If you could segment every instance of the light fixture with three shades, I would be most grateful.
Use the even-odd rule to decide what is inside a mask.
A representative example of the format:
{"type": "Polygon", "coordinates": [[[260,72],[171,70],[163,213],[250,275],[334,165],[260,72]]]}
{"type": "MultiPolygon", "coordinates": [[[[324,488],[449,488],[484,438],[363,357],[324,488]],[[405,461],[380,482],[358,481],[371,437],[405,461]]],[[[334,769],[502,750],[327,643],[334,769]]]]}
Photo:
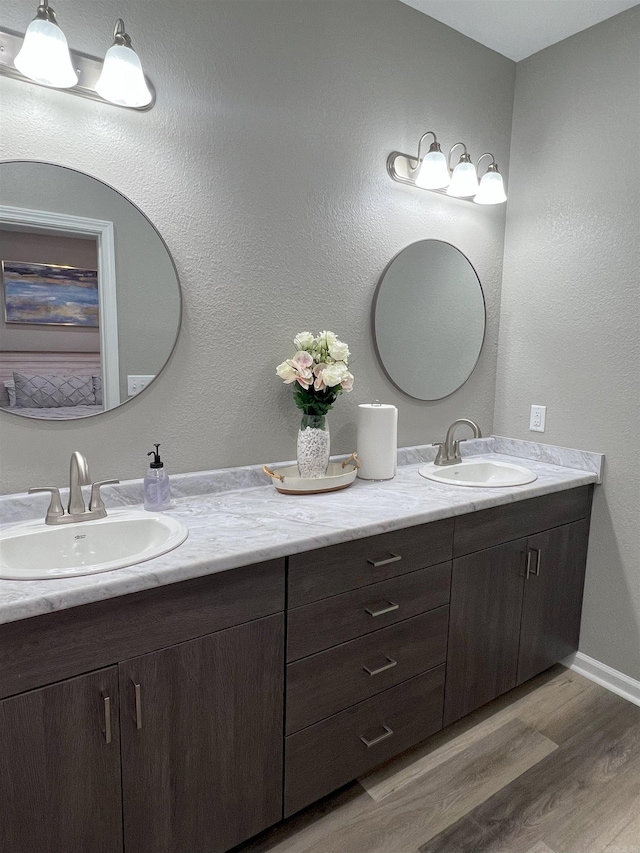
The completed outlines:
{"type": "Polygon", "coordinates": [[[457,142],[450,148],[448,159],[443,153],[435,133],[428,130],[419,140],[417,157],[392,151],[387,160],[387,168],[390,176],[396,181],[485,205],[501,204],[507,200],[504,188],[503,180],[493,155],[488,152],[481,155],[474,167],[465,143],[457,142]],[[482,178],[478,180],[480,162],[487,157],[492,158],[482,178]],[[463,149],[457,164],[452,169],[451,164],[452,153],[458,146],[463,149]],[[427,152],[423,154],[423,146],[428,135],[434,137],[427,152]]]}

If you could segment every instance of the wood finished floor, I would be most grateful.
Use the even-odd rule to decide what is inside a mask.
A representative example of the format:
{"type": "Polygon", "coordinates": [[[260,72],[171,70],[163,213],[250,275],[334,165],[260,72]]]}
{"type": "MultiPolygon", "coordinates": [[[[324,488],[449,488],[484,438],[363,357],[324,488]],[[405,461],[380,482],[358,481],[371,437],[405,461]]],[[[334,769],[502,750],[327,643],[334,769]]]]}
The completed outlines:
{"type": "Polygon", "coordinates": [[[558,666],[488,705],[396,759],[241,846],[234,853],[485,853],[640,853],[640,708],[570,671],[558,666]]]}

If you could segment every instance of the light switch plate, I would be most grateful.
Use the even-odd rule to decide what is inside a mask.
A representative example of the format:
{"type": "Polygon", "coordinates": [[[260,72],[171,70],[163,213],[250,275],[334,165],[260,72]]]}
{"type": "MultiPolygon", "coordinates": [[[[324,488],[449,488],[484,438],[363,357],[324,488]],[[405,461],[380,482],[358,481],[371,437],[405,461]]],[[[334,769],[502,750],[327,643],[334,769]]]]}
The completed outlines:
{"type": "Polygon", "coordinates": [[[536,405],[531,405],[530,423],[529,427],[530,431],[543,432],[545,431],[546,412],[546,406],[536,405]]]}
{"type": "Polygon", "coordinates": [[[127,392],[129,397],[134,396],[144,389],[155,377],[155,375],[127,375],[127,392]]]}

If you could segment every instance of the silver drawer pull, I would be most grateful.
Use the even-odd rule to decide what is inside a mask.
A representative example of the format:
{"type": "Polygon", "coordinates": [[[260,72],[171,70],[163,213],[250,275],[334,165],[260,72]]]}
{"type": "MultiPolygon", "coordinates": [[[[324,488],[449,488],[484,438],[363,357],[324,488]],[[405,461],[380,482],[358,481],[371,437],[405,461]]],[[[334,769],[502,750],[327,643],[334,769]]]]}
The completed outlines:
{"type": "Polygon", "coordinates": [[[368,748],[373,746],[385,740],[393,735],[395,733],[388,726],[383,724],[383,728],[385,732],[379,736],[369,741],[364,736],[360,736],[361,742],[368,748]]]}
{"type": "Polygon", "coordinates": [[[389,558],[382,560],[376,561],[369,559],[366,561],[374,567],[378,567],[393,563],[401,560],[402,559],[401,555],[396,555],[391,552],[392,556],[389,558]]]}
{"type": "Polygon", "coordinates": [[[104,719],[105,723],[104,732],[105,742],[109,745],[112,741],[112,734],[111,711],[111,701],[109,696],[103,696],[104,708],[104,719]]]}
{"type": "Polygon", "coordinates": [[[373,605],[365,608],[365,612],[374,618],[394,611],[399,609],[400,605],[394,602],[388,601],[387,605],[378,610],[373,610],[373,605]]]}
{"type": "Polygon", "coordinates": [[[370,676],[374,676],[392,668],[396,666],[398,662],[388,656],[385,656],[388,663],[376,669],[371,669],[364,665],[363,664],[363,668],[370,676]]]}

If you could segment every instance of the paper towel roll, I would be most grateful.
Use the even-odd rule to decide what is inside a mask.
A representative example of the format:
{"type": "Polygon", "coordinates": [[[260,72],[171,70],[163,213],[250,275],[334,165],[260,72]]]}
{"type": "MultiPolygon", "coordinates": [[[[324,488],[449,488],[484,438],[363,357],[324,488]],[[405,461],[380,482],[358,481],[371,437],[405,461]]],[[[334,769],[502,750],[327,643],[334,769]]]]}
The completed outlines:
{"type": "Polygon", "coordinates": [[[396,475],[397,461],[397,408],[393,405],[382,404],[375,402],[371,404],[359,404],[358,409],[357,438],[357,454],[361,464],[358,474],[358,478],[373,480],[386,480],[391,479],[396,475]]]}

